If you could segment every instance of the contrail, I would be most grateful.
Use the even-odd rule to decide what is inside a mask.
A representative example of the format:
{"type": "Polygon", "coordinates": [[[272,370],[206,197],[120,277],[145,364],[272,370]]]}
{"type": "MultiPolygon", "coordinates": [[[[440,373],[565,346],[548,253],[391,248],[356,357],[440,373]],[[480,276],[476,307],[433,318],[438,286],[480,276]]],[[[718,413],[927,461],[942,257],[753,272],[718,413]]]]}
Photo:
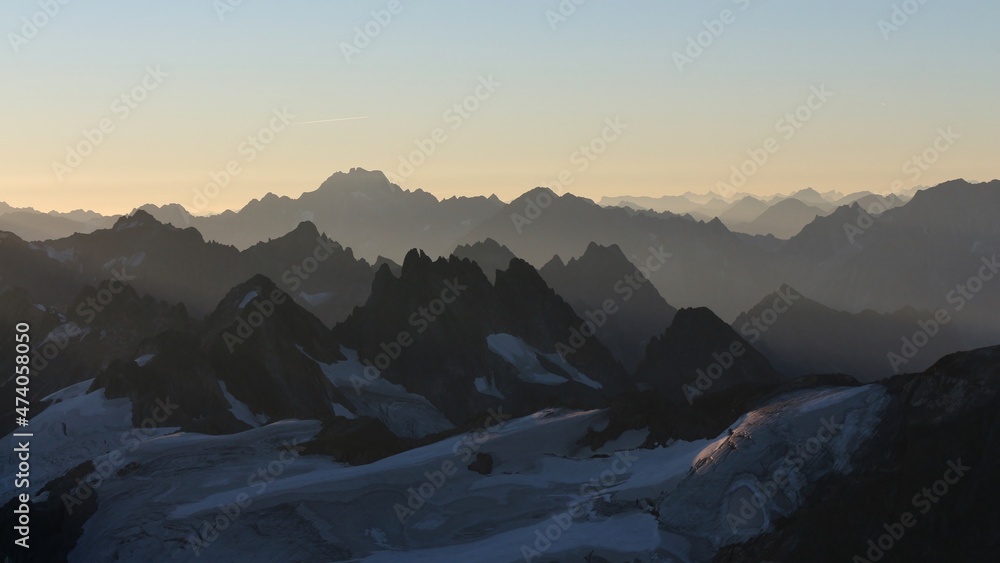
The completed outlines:
{"type": "Polygon", "coordinates": [[[301,122],[297,122],[297,124],[308,124],[323,123],[343,121],[352,120],[365,119],[369,116],[360,116],[358,117],[338,118],[334,119],[320,120],[301,122]]]}

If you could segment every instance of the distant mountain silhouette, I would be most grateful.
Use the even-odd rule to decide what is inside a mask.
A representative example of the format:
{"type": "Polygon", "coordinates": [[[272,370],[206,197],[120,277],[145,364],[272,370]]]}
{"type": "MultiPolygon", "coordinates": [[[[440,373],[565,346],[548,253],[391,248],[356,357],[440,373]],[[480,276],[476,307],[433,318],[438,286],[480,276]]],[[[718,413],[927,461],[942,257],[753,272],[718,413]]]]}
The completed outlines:
{"type": "Polygon", "coordinates": [[[88,233],[101,228],[106,228],[113,224],[118,216],[107,217],[92,211],[77,210],[63,213],[54,211],[43,213],[32,208],[17,208],[0,201],[0,231],[7,231],[15,234],[21,238],[30,241],[41,241],[66,237],[76,233],[88,233]]]}
{"type": "Polygon", "coordinates": [[[317,190],[303,194],[298,198],[281,197],[269,194],[261,199],[252,201],[238,211],[229,211],[213,216],[192,218],[191,223],[208,239],[245,249],[259,241],[284,235],[303,221],[313,222],[319,230],[344,245],[353,248],[357,255],[373,261],[380,255],[399,261],[411,247],[421,248],[435,255],[446,255],[453,249],[456,241],[474,225],[497,212],[504,204],[495,197],[457,197],[441,200],[422,190],[404,190],[389,181],[383,173],[356,168],[346,173],[338,172],[325,181],[317,190]]]}
{"type": "Polygon", "coordinates": [[[78,232],[92,232],[94,229],[80,222],[46,214],[18,211],[0,215],[0,230],[12,232],[27,240],[45,240],[66,237],[78,232]]]}
{"type": "Polygon", "coordinates": [[[489,238],[482,241],[472,244],[458,246],[452,254],[457,257],[469,259],[477,263],[490,280],[494,282],[497,270],[506,270],[511,262],[516,256],[506,247],[489,238]]]}
{"type": "Polygon", "coordinates": [[[225,293],[241,280],[257,274],[263,274],[278,281],[301,304],[315,313],[330,326],[344,319],[355,306],[362,304],[367,297],[375,269],[362,260],[355,259],[352,252],[321,234],[312,223],[303,223],[281,237],[256,244],[242,252],[233,247],[206,241],[194,227],[180,228],[160,222],[147,212],[139,210],[132,215],[120,218],[112,228],[74,236],[45,243],[46,253],[59,259],[46,261],[36,255],[50,270],[60,264],[72,271],[84,282],[92,284],[109,278],[123,277],[137,290],[176,303],[184,303],[192,313],[199,316],[208,313],[225,293]]]}
{"type": "Polygon", "coordinates": [[[830,211],[837,206],[834,202],[838,199],[830,193],[827,197],[812,188],[806,188],[795,192],[787,196],[782,196],[771,201],[772,206],[782,201],[786,201],[790,199],[796,200],[809,206],[817,208],[825,213],[830,211]]]}
{"type": "Polygon", "coordinates": [[[159,221],[163,223],[172,225],[179,228],[185,228],[191,226],[193,217],[184,207],[178,204],[171,204],[160,206],[150,204],[146,204],[135,209],[128,215],[133,215],[139,211],[143,211],[151,215],[159,221]]]}
{"type": "Polygon", "coordinates": [[[605,206],[630,207],[637,209],[646,209],[658,212],[668,212],[680,215],[692,213],[693,214],[713,217],[729,208],[730,204],[712,193],[703,198],[692,198],[688,195],[652,197],[627,196],[615,197],[605,197],[600,200],[600,205],[605,206]]]}
{"type": "MultiPolygon", "coordinates": [[[[909,195],[893,195],[888,200],[893,204],[887,205],[884,197],[865,191],[845,195],[834,191],[821,193],[812,188],[806,188],[787,195],[776,195],[768,198],[742,193],[737,193],[722,195],[712,192],[697,194],[689,192],[679,196],[646,197],[630,196],[603,197],[600,201],[601,206],[627,207],[634,209],[689,216],[698,220],[708,221],[717,217],[733,231],[764,235],[774,235],[785,240],[794,234],[812,217],[806,216],[794,221],[782,220],[776,217],[766,218],[761,223],[750,225],[769,208],[783,202],[794,200],[819,210],[818,215],[828,214],[838,207],[860,201],[866,208],[876,201],[882,200],[885,207],[899,206],[909,200],[909,195]]],[[[775,213],[783,217],[794,213],[802,214],[802,207],[787,203],[775,213]]]]}
{"type": "Polygon", "coordinates": [[[1000,334],[995,312],[1000,309],[1000,284],[995,281],[997,265],[994,259],[1000,256],[1000,227],[996,219],[996,210],[1000,208],[1000,181],[978,184],[957,180],[917,192],[910,202],[873,217],[862,206],[842,207],[829,216],[818,218],[785,245],[778,255],[788,272],[786,280],[814,300],[839,310],[857,312],[867,309],[888,312],[910,307],[935,311],[944,308],[961,328],[968,347],[972,348],[995,341],[1000,334]]]}
{"type": "Polygon", "coordinates": [[[735,225],[752,222],[762,214],[768,210],[769,206],[766,202],[751,196],[746,196],[736,202],[726,210],[717,216],[723,223],[732,228],[735,225]]]}
{"type": "Polygon", "coordinates": [[[705,305],[731,319],[746,307],[735,303],[756,301],[767,289],[754,286],[774,280],[768,288],[776,287],[781,281],[767,264],[773,259],[766,251],[746,243],[716,219],[707,223],[676,216],[639,212],[618,207],[601,207],[587,199],[568,194],[559,196],[545,188],[537,188],[512,201],[506,208],[475,228],[463,241],[470,244],[488,238],[506,246],[516,255],[540,267],[555,255],[568,258],[581,256],[590,242],[605,246],[615,244],[637,265],[649,263],[653,285],[667,301],[676,306],[705,305]]]}
{"type": "Polygon", "coordinates": [[[749,223],[731,226],[734,230],[754,235],[761,235],[770,234],[782,239],[788,239],[800,232],[804,226],[812,222],[815,218],[826,214],[823,209],[809,205],[800,200],[793,198],[788,198],[773,204],[749,223]]]}
{"type": "MultiPolygon", "coordinates": [[[[908,561],[955,559],[955,545],[969,560],[992,560],[999,488],[1000,306],[1000,182],[975,185],[959,180],[921,191],[906,204],[875,210],[878,196],[863,194],[836,208],[846,195],[805,190],[775,199],[753,222],[786,209],[822,209],[789,240],[731,231],[718,216],[602,205],[539,187],[505,206],[490,198],[438,200],[422,192],[403,192],[376,173],[353,171],[298,199],[271,197],[215,218],[189,217],[181,206],[145,206],[93,232],[34,242],[0,231],[0,326],[31,325],[32,427],[43,438],[32,456],[32,545],[50,560],[100,560],[161,551],[164,542],[213,550],[207,559],[365,559],[416,551],[425,560],[536,558],[525,551],[598,476],[620,475],[585,495],[590,513],[544,559],[643,560],[670,557],[729,562],[843,560],[901,529],[898,516],[914,510],[916,492],[933,488],[937,499],[918,534],[896,543],[891,558],[908,561]],[[359,258],[340,236],[365,245],[375,260],[359,258]],[[203,537],[224,514],[229,532],[203,537]],[[620,541],[637,530],[654,542],[620,541]],[[213,242],[219,233],[243,246],[213,242]],[[977,342],[994,346],[961,353],[977,342]]],[[[688,202],[747,218],[762,207],[744,194],[684,194],[688,202]]],[[[15,365],[15,331],[0,333],[0,365],[15,365]]],[[[94,213],[36,214],[87,225],[105,220],[94,213]]],[[[0,410],[0,428],[9,434],[19,416],[12,401],[0,410]]],[[[12,396],[20,383],[9,375],[0,381],[0,393],[12,396]]],[[[0,508],[12,511],[21,504],[8,489],[0,508]]],[[[0,206],[1,217],[27,212],[0,206]]]]}
{"type": "Polygon", "coordinates": [[[52,252],[72,256],[71,266],[81,272],[87,282],[91,284],[117,276],[128,277],[130,284],[138,290],[171,301],[185,303],[194,314],[202,314],[208,311],[239,278],[239,251],[233,247],[205,241],[198,231],[191,227],[183,229],[161,223],[145,211],[138,211],[133,215],[120,218],[111,229],[100,230],[87,234],[79,234],[47,243],[52,252]]]}
{"type": "Polygon", "coordinates": [[[778,370],[789,376],[834,373],[846,374],[866,383],[904,372],[909,373],[923,371],[944,355],[962,350],[963,346],[957,330],[950,324],[939,325],[932,312],[907,309],[885,314],[868,310],[858,313],[849,313],[835,310],[808,299],[792,288],[785,287],[781,292],[769,295],[756,306],[738,317],[732,326],[766,356],[778,370]],[[914,334],[921,331],[924,326],[934,334],[922,348],[912,344],[914,334]],[[794,295],[794,302],[777,314],[772,308],[782,295],[794,295]]]}
{"type": "Polygon", "coordinates": [[[634,371],[644,355],[651,338],[663,333],[673,320],[676,310],[668,304],[636,266],[629,261],[617,245],[605,246],[592,243],[580,258],[575,258],[564,264],[559,257],[555,257],[539,271],[544,280],[573,308],[577,315],[598,325],[596,335],[630,372],[634,371]]]}
{"type": "MultiPolygon", "coordinates": [[[[183,302],[192,316],[204,316],[232,286],[257,273],[268,275],[331,327],[364,301],[377,268],[358,258],[355,250],[311,221],[317,233],[326,233],[332,258],[313,264],[310,257],[320,244],[311,231],[298,231],[303,214],[328,223],[383,257],[428,242],[423,250],[432,256],[489,239],[539,268],[556,255],[568,260],[583,255],[590,241],[603,246],[617,245],[633,264],[653,266],[650,276],[657,291],[671,304],[680,307],[707,306],[729,321],[758,303],[761,296],[788,282],[820,304],[854,314],[869,308],[882,314],[910,307],[933,312],[944,306],[953,316],[967,347],[991,343],[1000,332],[991,313],[1000,303],[998,285],[978,275],[993,273],[989,265],[1000,249],[994,214],[998,182],[975,185],[959,180],[918,191],[910,202],[872,216],[862,203],[872,201],[870,193],[824,217],[815,217],[787,241],[729,231],[718,218],[707,222],[669,213],[600,206],[584,198],[537,188],[506,205],[493,198],[458,198],[440,201],[421,191],[407,192],[388,182],[382,174],[357,170],[332,177],[321,189],[296,199],[267,197],[238,212],[191,218],[193,226],[200,222],[224,236],[210,237],[195,229],[164,225],[144,210],[116,220],[113,227],[32,244],[10,234],[0,250],[26,267],[0,273],[0,291],[22,286],[43,303],[67,307],[80,289],[122,273],[132,276],[135,291],[175,304],[183,302]],[[222,244],[205,241],[212,238],[252,240],[253,253],[222,244]],[[965,297],[959,291],[970,279],[978,291],[965,297]],[[294,267],[318,268],[307,277],[294,274],[294,267]],[[268,236],[283,221],[290,223],[287,229],[268,236]]],[[[786,207],[807,212],[798,218],[803,221],[817,212],[788,197],[766,210],[754,222],[760,224],[786,207]]],[[[155,213],[174,213],[178,222],[186,218],[179,206],[143,206],[155,213]]],[[[100,215],[78,210],[65,215],[81,220],[100,221],[100,215]]],[[[494,270],[511,257],[501,252],[485,270],[494,270]]],[[[838,194],[797,193],[792,196],[830,198],[838,194]]],[[[394,262],[381,260],[394,274],[401,270],[394,262]]],[[[704,204],[720,197],[709,195],[700,199],[704,204]]],[[[744,197],[732,203],[754,205],[744,197]]]]}

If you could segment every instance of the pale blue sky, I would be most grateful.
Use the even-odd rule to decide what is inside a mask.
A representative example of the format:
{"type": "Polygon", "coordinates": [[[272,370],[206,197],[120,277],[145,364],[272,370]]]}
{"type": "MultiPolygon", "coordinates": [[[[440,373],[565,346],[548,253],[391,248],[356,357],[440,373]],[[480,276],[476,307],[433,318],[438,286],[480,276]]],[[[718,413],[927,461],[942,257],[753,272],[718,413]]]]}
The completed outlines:
{"type": "Polygon", "coordinates": [[[1000,4],[983,0],[929,0],[886,42],[877,21],[891,17],[894,1],[796,2],[789,0],[717,1],[587,1],[553,30],[545,12],[558,9],[560,1],[401,2],[403,9],[350,64],[340,50],[386,1],[327,2],[247,0],[220,21],[210,1],[73,0],[15,54],[9,33],[20,33],[22,19],[40,11],[37,1],[10,0],[0,5],[2,92],[7,128],[0,138],[0,200],[47,209],[89,208],[118,213],[145,202],[190,204],[193,192],[239,155],[240,141],[268,124],[272,110],[286,107],[301,121],[366,116],[363,120],[293,125],[281,133],[205,210],[237,207],[270,191],[294,196],[313,189],[331,173],[357,166],[394,173],[404,188],[423,188],[442,196],[496,193],[507,200],[537,185],[549,185],[566,168],[575,173],[569,191],[589,197],[623,194],[653,195],[710,190],[775,131],[775,122],[807,100],[811,86],[825,84],[835,95],[747,184],[746,191],[763,195],[803,188],[886,191],[908,158],[930,146],[939,127],[951,127],[963,138],[915,183],[931,184],[958,176],[980,181],[1000,176],[997,149],[1000,145],[1000,37],[1000,4]],[[726,8],[736,18],[698,59],[679,73],[671,57],[726,8]],[[51,167],[104,118],[115,119],[115,130],[61,182],[51,167]],[[630,127],[583,173],[570,160],[576,148],[600,134],[606,118],[620,117],[630,127]],[[139,84],[150,64],[170,74],[123,122],[109,110],[115,98],[139,84]],[[456,131],[442,117],[447,108],[474,92],[480,76],[503,83],[456,131]],[[449,136],[411,176],[399,177],[399,158],[441,126],[449,136]]]}

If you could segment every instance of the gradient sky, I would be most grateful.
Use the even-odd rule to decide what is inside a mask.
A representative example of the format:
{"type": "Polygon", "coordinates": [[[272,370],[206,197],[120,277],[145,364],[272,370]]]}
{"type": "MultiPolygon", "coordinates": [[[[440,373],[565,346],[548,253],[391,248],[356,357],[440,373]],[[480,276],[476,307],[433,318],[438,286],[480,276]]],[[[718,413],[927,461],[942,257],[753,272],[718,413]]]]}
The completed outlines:
{"type": "Polygon", "coordinates": [[[877,23],[892,16],[893,1],[851,0],[821,2],[745,0],[587,1],[553,30],[545,14],[561,4],[556,0],[409,2],[350,64],[340,48],[389,1],[245,1],[221,20],[211,1],[73,0],[15,54],[9,33],[21,33],[22,21],[40,10],[37,0],[9,0],[0,5],[3,132],[0,136],[0,199],[13,205],[62,210],[81,208],[120,213],[144,203],[180,203],[192,209],[195,191],[232,160],[242,161],[239,144],[268,123],[274,109],[287,108],[299,122],[368,116],[364,119],[290,125],[201,212],[236,208],[269,192],[293,196],[315,189],[330,173],[355,167],[385,170],[406,189],[421,188],[441,196],[495,193],[506,201],[538,185],[551,185],[564,169],[575,173],[569,191],[594,199],[604,195],[658,195],[710,190],[769,137],[779,137],[781,148],[743,190],[763,195],[803,188],[886,191],[894,180],[925,185],[959,177],[979,181],[1000,177],[1000,33],[1000,3],[983,0],[929,0],[886,42],[877,23]],[[51,167],[105,117],[115,121],[115,130],[61,182],[51,167]],[[736,18],[699,58],[679,72],[671,56],[727,8],[736,18]],[[807,100],[811,86],[824,85],[835,94],[791,140],[780,139],[774,124],[807,100]],[[901,171],[906,160],[930,146],[941,127],[951,127],[962,138],[915,182],[901,171]],[[110,108],[116,98],[141,83],[147,65],[159,66],[170,75],[122,122],[110,108]],[[617,116],[629,127],[585,172],[570,156],[601,132],[605,120],[617,116]],[[480,77],[491,76],[503,85],[454,131],[444,117],[445,110],[474,92],[480,77]],[[448,137],[416,172],[400,178],[399,159],[440,126],[448,137]]]}

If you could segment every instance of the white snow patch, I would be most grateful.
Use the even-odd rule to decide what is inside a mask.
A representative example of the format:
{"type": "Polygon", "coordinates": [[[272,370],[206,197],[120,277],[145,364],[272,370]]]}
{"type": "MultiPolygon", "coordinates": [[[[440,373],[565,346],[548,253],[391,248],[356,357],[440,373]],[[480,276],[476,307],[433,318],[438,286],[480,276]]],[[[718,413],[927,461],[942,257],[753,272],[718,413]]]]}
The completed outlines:
{"type": "Polygon", "coordinates": [[[864,386],[849,388],[833,389],[826,392],[817,392],[817,390],[809,390],[793,394],[786,397],[786,400],[798,398],[802,399],[795,404],[796,411],[800,414],[804,414],[832,407],[837,405],[854,397],[870,392],[870,389],[864,386]]]}
{"type": "Polygon", "coordinates": [[[50,246],[46,246],[45,251],[49,258],[65,264],[66,263],[72,262],[75,256],[75,249],[73,248],[66,249],[59,251],[50,246]]]}
{"type": "Polygon", "coordinates": [[[156,354],[154,353],[148,353],[150,354],[145,354],[139,357],[134,360],[138,366],[143,367],[147,365],[151,360],[155,358],[156,354]]]}
{"type": "Polygon", "coordinates": [[[506,361],[518,369],[520,379],[527,382],[551,386],[565,384],[568,380],[564,377],[551,373],[544,368],[538,360],[539,355],[557,365],[572,377],[574,381],[595,389],[600,389],[602,385],[580,372],[566,361],[557,353],[545,354],[538,351],[519,338],[508,334],[501,333],[488,336],[487,340],[489,349],[500,356],[506,361]]]}
{"type": "MultiPolygon", "coordinates": [[[[86,393],[93,380],[88,380],[66,388],[46,398],[54,403],[33,416],[30,424],[34,439],[45,447],[32,449],[31,490],[38,491],[52,479],[60,476],[83,462],[96,459],[115,450],[127,450],[132,443],[175,431],[175,428],[156,428],[132,431],[132,403],[128,398],[107,399],[103,390],[86,393]]],[[[18,460],[11,447],[7,454],[0,454],[0,472],[14,475],[18,460]]],[[[2,480],[0,484],[0,504],[6,503],[18,490],[13,488],[14,480],[2,480]]],[[[13,443],[14,437],[7,435],[4,443],[13,443]]]]}
{"type": "Polygon", "coordinates": [[[250,292],[245,296],[241,302],[238,307],[241,310],[245,308],[252,300],[258,296],[258,292],[255,290],[250,292]]]}
{"type": "Polygon", "coordinates": [[[381,421],[394,433],[402,437],[420,438],[424,436],[448,430],[454,427],[437,408],[432,405],[425,397],[408,392],[402,385],[394,384],[380,377],[370,381],[365,377],[366,367],[359,359],[356,351],[342,348],[341,352],[347,360],[331,364],[326,364],[312,358],[299,347],[300,352],[317,363],[331,383],[343,392],[358,415],[371,417],[381,421]]]}
{"type": "Polygon", "coordinates": [[[56,327],[39,343],[39,348],[49,342],[54,342],[60,345],[60,349],[65,345],[59,343],[67,343],[73,338],[81,338],[90,332],[90,327],[88,326],[82,328],[75,323],[65,323],[56,327]]]}
{"type": "Polygon", "coordinates": [[[267,423],[268,417],[263,414],[254,414],[250,408],[244,403],[231,394],[228,390],[225,382],[220,380],[219,383],[221,389],[230,406],[230,412],[239,420],[246,423],[255,428],[267,423]]]}
{"type": "Polygon", "coordinates": [[[315,306],[321,305],[330,299],[335,294],[332,292],[326,292],[315,294],[309,294],[304,292],[300,292],[299,297],[310,305],[315,306]]]}
{"type": "MultiPolygon", "coordinates": [[[[354,490],[362,483],[366,486],[384,476],[393,475],[409,486],[426,478],[423,474],[430,467],[439,467],[446,460],[456,461],[456,445],[466,436],[472,438],[472,432],[398,454],[366,465],[354,466],[338,466],[335,471],[308,472],[294,475],[285,475],[270,483],[265,493],[257,498],[283,498],[290,494],[315,487],[328,494],[354,490]]],[[[524,440],[533,433],[543,432],[546,427],[553,427],[557,437],[565,438],[566,424],[584,424],[596,415],[598,411],[556,413],[545,411],[527,417],[507,421],[488,434],[485,440],[479,442],[484,448],[489,444],[506,439],[511,450],[519,452],[522,457],[537,454],[527,452],[523,446],[524,440]]],[[[214,510],[242,491],[251,492],[255,489],[250,484],[245,487],[241,485],[240,489],[221,491],[208,495],[202,495],[187,503],[178,503],[167,516],[172,519],[186,518],[207,510],[214,510]]],[[[284,421],[267,426],[273,433],[280,424],[299,426],[305,423],[298,421],[284,421]]],[[[473,477],[476,473],[468,472],[459,475],[473,477]]],[[[238,435],[249,436],[260,429],[238,435]]],[[[299,467],[305,461],[296,461],[295,468],[299,467]]],[[[230,437],[211,437],[223,441],[230,437]]],[[[445,495],[435,495],[436,500],[445,495]]]]}
{"type": "Polygon", "coordinates": [[[377,545],[384,548],[388,548],[392,547],[388,542],[387,536],[385,532],[378,528],[371,528],[366,531],[366,535],[374,540],[377,545]]]}
{"type": "Polygon", "coordinates": [[[134,268],[137,267],[143,263],[146,256],[145,251],[141,251],[130,256],[121,256],[108,261],[103,266],[103,270],[112,270],[120,267],[123,270],[130,267],[134,268]]]}
{"type": "Polygon", "coordinates": [[[128,266],[135,268],[140,266],[144,262],[146,255],[146,251],[140,251],[134,255],[129,258],[128,266]]]}
{"type": "Polygon", "coordinates": [[[528,345],[521,339],[508,334],[495,334],[488,336],[487,340],[489,349],[500,356],[518,370],[520,379],[527,382],[552,386],[567,383],[568,379],[551,373],[544,369],[536,357],[538,351],[528,345]]]}
{"type": "MultiPolygon", "coordinates": [[[[831,415],[843,426],[815,457],[801,464],[801,480],[792,475],[784,497],[768,500],[765,523],[799,508],[807,485],[850,466],[840,464],[873,436],[889,399],[883,387],[831,388],[785,394],[745,416],[715,439],[680,442],[650,450],[630,449],[644,438],[644,431],[629,432],[597,452],[579,444],[579,438],[608,421],[608,412],[547,410],[490,427],[485,433],[463,433],[359,467],[337,463],[324,456],[299,456],[262,490],[246,478],[275,461],[283,445],[294,438],[300,445],[321,430],[317,421],[284,421],[231,436],[173,434],[146,441],[126,457],[139,463],[141,475],[109,479],[101,488],[101,502],[70,557],[76,560],[110,560],[117,554],[147,551],[184,538],[191,527],[212,518],[242,492],[254,500],[211,547],[213,561],[265,561],[293,542],[321,539],[363,561],[514,561],[523,558],[522,546],[530,545],[554,523],[553,519],[581,501],[585,509],[535,561],[582,561],[589,553],[609,561],[707,561],[720,546],[753,537],[759,530],[734,535],[724,515],[748,491],[757,491],[785,465],[787,453],[811,438],[831,415]],[[428,480],[427,471],[438,471],[446,461],[460,468],[404,524],[399,521],[392,505],[407,502],[407,489],[428,480]],[[463,468],[470,462],[463,452],[469,442],[494,459],[493,473],[485,476],[463,468]],[[260,528],[291,515],[306,525],[283,529],[279,536],[261,537],[260,528]],[[592,483],[610,474],[612,481],[596,491],[592,483]],[[659,511],[659,519],[647,513],[651,501],[659,511]]],[[[419,419],[419,404],[403,389],[383,381],[354,391],[350,376],[363,377],[356,353],[344,349],[348,360],[323,366],[329,380],[344,383],[347,400],[377,411],[398,426],[404,418],[419,419]],[[402,414],[389,406],[403,402],[402,414]]],[[[68,404],[83,399],[81,387],[59,392],[68,404]]]]}
{"type": "MultiPolygon", "coordinates": [[[[553,524],[552,515],[565,513],[576,499],[584,498],[589,505],[538,560],[581,560],[591,552],[607,560],[650,560],[650,555],[669,555],[677,561],[689,561],[690,545],[686,538],[658,528],[656,519],[636,506],[672,488],[690,469],[692,459],[706,442],[601,456],[575,443],[587,430],[607,420],[607,411],[582,412],[546,410],[524,418],[507,420],[483,433],[465,433],[362,466],[347,466],[323,456],[301,456],[263,487],[246,479],[274,462],[286,442],[304,443],[321,430],[318,421],[285,421],[227,437],[179,433],[144,442],[126,458],[139,464],[139,474],[109,480],[101,487],[102,502],[71,555],[71,560],[109,560],[116,553],[141,553],[174,538],[181,542],[190,527],[213,518],[222,506],[243,494],[254,500],[211,547],[213,560],[265,562],[286,542],[313,541],[318,536],[329,545],[352,552],[357,561],[520,561],[523,545],[533,545],[538,533],[553,524]],[[448,461],[463,469],[451,475],[419,511],[401,525],[392,505],[406,502],[407,489],[427,480],[427,472],[439,469],[448,461]],[[495,460],[494,473],[486,476],[465,469],[466,459],[460,446],[471,439],[495,460]],[[301,520],[302,527],[288,527],[278,536],[260,537],[260,527],[288,517],[301,520]],[[584,487],[608,472],[624,467],[611,487],[594,492],[584,487]],[[608,510],[591,509],[598,497],[611,505],[608,510]],[[134,529],[148,532],[136,537],[134,529]]],[[[313,559],[332,559],[326,551],[313,559]]]]}
{"type": "Polygon", "coordinates": [[[498,390],[495,384],[495,381],[489,381],[486,376],[475,378],[474,382],[477,392],[486,395],[496,397],[500,399],[505,399],[504,395],[498,390]]]}
{"type": "Polygon", "coordinates": [[[787,393],[746,414],[696,455],[691,473],[658,503],[659,521],[667,531],[708,542],[714,549],[746,540],[770,529],[772,522],[795,512],[802,505],[809,488],[829,474],[850,474],[853,470],[850,463],[852,455],[868,442],[874,434],[890,401],[883,386],[868,385],[863,387],[818,389],[787,393]],[[759,494],[768,500],[749,522],[735,529],[726,517],[741,501],[759,494]],[[777,490],[765,491],[776,486],[777,490]]]}
{"type": "Polygon", "coordinates": [[[89,378],[88,380],[69,386],[59,391],[53,393],[43,399],[43,402],[47,402],[58,403],[84,395],[94,380],[89,378]]]}
{"type": "Polygon", "coordinates": [[[333,410],[335,415],[350,419],[356,419],[357,415],[349,410],[344,406],[338,403],[333,403],[333,410]]]}

